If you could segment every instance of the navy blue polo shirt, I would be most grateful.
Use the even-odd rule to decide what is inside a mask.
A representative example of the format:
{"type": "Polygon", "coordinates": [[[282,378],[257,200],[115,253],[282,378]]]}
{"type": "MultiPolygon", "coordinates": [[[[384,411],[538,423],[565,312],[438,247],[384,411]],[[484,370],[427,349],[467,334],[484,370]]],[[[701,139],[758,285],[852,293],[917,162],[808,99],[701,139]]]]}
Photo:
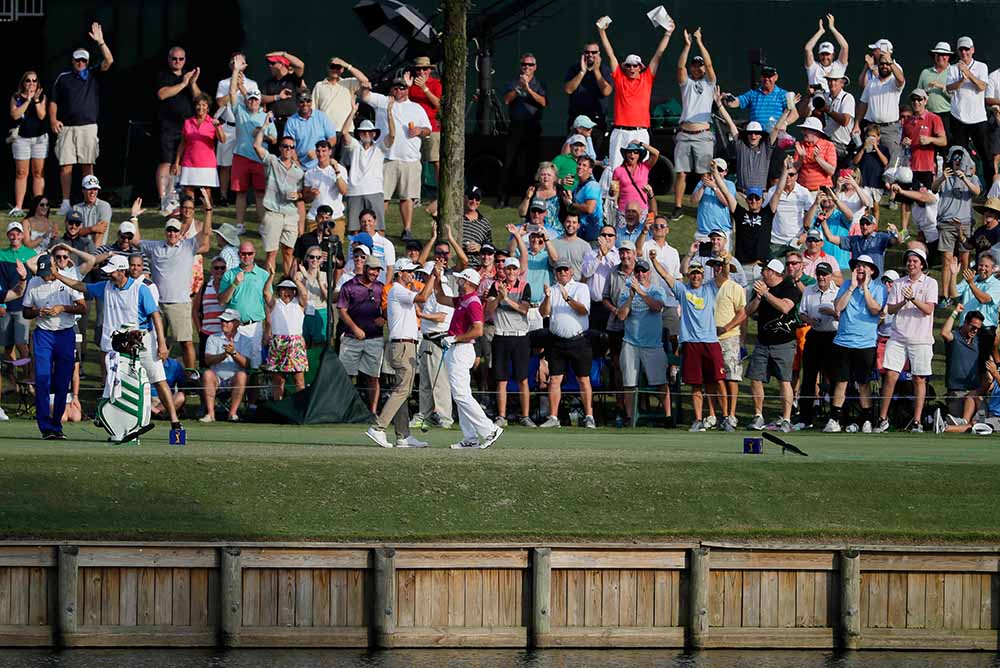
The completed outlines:
{"type": "Polygon", "coordinates": [[[79,126],[97,123],[99,110],[99,91],[100,65],[90,65],[89,70],[89,75],[86,81],[80,78],[75,71],[69,71],[59,74],[54,83],[50,98],[57,106],[57,119],[67,126],[79,126]]]}

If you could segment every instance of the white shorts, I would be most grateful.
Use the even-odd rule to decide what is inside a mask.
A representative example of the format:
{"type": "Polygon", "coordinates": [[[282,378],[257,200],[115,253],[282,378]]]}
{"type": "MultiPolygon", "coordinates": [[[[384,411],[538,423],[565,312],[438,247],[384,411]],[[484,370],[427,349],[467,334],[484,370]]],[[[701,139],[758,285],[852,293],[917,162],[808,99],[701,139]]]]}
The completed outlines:
{"type": "Polygon", "coordinates": [[[910,372],[915,376],[927,377],[933,375],[931,366],[933,354],[933,344],[906,344],[890,338],[885,345],[883,363],[884,368],[892,371],[901,372],[908,358],[910,365],[910,372]]]}
{"type": "Polygon", "coordinates": [[[223,127],[227,138],[225,142],[217,142],[216,147],[216,158],[218,167],[231,167],[233,162],[234,154],[236,146],[236,128],[224,122],[223,127]]]}
{"type": "Polygon", "coordinates": [[[219,185],[217,169],[212,167],[182,167],[179,181],[182,186],[203,187],[215,188],[219,185]]]}
{"type": "Polygon", "coordinates": [[[16,138],[12,144],[12,149],[13,159],[17,161],[26,161],[30,159],[44,159],[47,157],[49,144],[49,137],[47,133],[38,137],[28,138],[24,138],[20,137],[16,138]]]}
{"type": "Polygon", "coordinates": [[[262,360],[262,349],[263,325],[263,321],[258,321],[240,325],[238,329],[238,333],[251,339],[253,345],[250,363],[251,369],[257,369],[261,366],[262,360]]]}
{"type": "Polygon", "coordinates": [[[357,376],[359,371],[370,377],[378,377],[381,371],[384,349],[384,341],[381,337],[359,340],[352,337],[344,336],[341,339],[341,345],[339,355],[340,360],[349,376],[357,376]]]}
{"type": "Polygon", "coordinates": [[[620,363],[624,387],[637,387],[641,368],[644,372],[649,385],[658,386],[666,384],[666,376],[667,358],[662,346],[656,347],[637,347],[627,342],[623,342],[620,358],[620,363]]]}

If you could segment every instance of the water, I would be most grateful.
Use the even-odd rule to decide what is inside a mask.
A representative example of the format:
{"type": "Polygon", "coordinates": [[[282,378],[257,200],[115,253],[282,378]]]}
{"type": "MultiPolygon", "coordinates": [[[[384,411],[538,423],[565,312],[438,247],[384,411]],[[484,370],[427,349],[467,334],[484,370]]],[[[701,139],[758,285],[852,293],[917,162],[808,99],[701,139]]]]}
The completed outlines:
{"type": "Polygon", "coordinates": [[[668,650],[398,650],[375,652],[348,650],[235,650],[121,649],[115,650],[77,649],[62,651],[36,650],[0,650],[0,666],[8,668],[408,668],[412,666],[454,668],[813,668],[1000,668],[1000,656],[987,653],[928,652],[860,652],[845,654],[810,651],[714,651],[692,654],[668,650]]]}

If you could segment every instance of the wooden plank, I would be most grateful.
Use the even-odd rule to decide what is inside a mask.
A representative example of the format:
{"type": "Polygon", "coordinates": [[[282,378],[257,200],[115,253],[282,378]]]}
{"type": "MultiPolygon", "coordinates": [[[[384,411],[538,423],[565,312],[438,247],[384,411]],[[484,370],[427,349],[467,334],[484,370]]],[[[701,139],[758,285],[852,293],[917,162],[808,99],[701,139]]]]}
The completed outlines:
{"type": "Polygon", "coordinates": [[[50,628],[57,629],[60,623],[59,614],[59,572],[58,568],[44,568],[46,581],[48,613],[47,614],[47,624],[50,628]]]}
{"type": "Polygon", "coordinates": [[[313,627],[313,573],[312,569],[298,569],[294,571],[295,577],[295,607],[294,624],[298,627],[313,627]]]}
{"type": "Polygon", "coordinates": [[[277,624],[280,626],[294,626],[296,615],[296,570],[292,569],[278,569],[278,601],[277,624]]]}
{"type": "MultiPolygon", "coordinates": [[[[316,569],[312,570],[312,585],[313,593],[312,618],[314,627],[329,627],[331,623],[330,584],[330,569],[316,569]]],[[[397,601],[395,605],[398,613],[399,606],[397,601]]]]}
{"type": "Polygon", "coordinates": [[[415,601],[415,589],[416,571],[411,569],[405,570],[401,570],[397,569],[397,584],[396,588],[397,598],[397,628],[410,627],[414,627],[415,601]]]}
{"type": "Polygon", "coordinates": [[[954,573],[946,573],[944,577],[944,610],[943,627],[946,629],[957,629],[961,628],[962,616],[962,575],[954,573]]]}
{"type": "Polygon", "coordinates": [[[936,650],[967,650],[998,651],[997,632],[990,630],[954,630],[938,629],[934,630],[914,629],[874,629],[863,633],[862,644],[863,649],[936,650]]]}
{"type": "Polygon", "coordinates": [[[120,568],[104,568],[102,575],[101,606],[101,624],[107,626],[116,626],[120,625],[120,568]]]}
{"type": "Polygon", "coordinates": [[[874,628],[886,628],[888,624],[888,572],[871,573],[869,584],[869,627],[874,628]]]}
{"type": "Polygon", "coordinates": [[[366,605],[368,588],[368,582],[365,570],[357,569],[349,569],[347,573],[347,591],[348,597],[347,620],[348,626],[355,627],[365,626],[368,622],[368,606],[366,605]]]}
{"type": "Polygon", "coordinates": [[[0,647],[52,647],[58,645],[54,625],[36,626],[22,626],[0,625],[0,647]]]}
{"type": "Polygon", "coordinates": [[[1000,568],[1000,555],[994,554],[909,554],[887,553],[864,553],[864,571],[932,572],[998,572],[1000,568]]]}
{"type": "Polygon", "coordinates": [[[260,596],[261,592],[260,585],[260,569],[242,569],[243,593],[242,600],[243,622],[243,626],[260,626],[260,596]]]}
{"type": "Polygon", "coordinates": [[[120,567],[155,568],[189,568],[193,567],[218,568],[219,564],[218,548],[197,548],[133,547],[93,546],[80,546],[79,567],[120,567]]]}
{"type": "Polygon", "coordinates": [[[636,614],[634,626],[639,627],[652,627],[654,623],[655,593],[654,579],[655,571],[649,569],[636,571],[636,614]]]}
{"type": "Polygon", "coordinates": [[[814,620],[814,625],[818,627],[831,627],[836,625],[836,617],[833,611],[836,598],[839,594],[839,589],[835,588],[836,579],[833,571],[818,571],[813,573],[815,579],[814,620]]]}
{"type": "Polygon", "coordinates": [[[198,629],[187,627],[161,626],[129,627],[102,627],[81,627],[76,633],[64,634],[63,639],[66,647],[212,647],[219,641],[214,630],[198,629]]]}
{"type": "Polygon", "coordinates": [[[294,627],[243,627],[240,632],[240,646],[245,647],[278,648],[367,648],[369,644],[369,633],[366,628],[294,627]]]}
{"type": "Polygon", "coordinates": [[[688,567],[686,550],[620,550],[616,551],[604,550],[579,549],[575,550],[552,549],[552,568],[617,570],[624,569],[684,569],[688,567]]]}
{"type": "Polygon", "coordinates": [[[736,628],[728,627],[711,631],[707,639],[706,648],[731,648],[818,649],[828,649],[834,647],[834,630],[830,628],[736,628]]]}
{"type": "Polygon", "coordinates": [[[785,551],[730,551],[713,549],[711,555],[712,568],[720,570],[793,570],[799,571],[812,570],[833,570],[835,553],[831,551],[825,552],[785,551]]]}
{"type": "Polygon", "coordinates": [[[426,627],[431,625],[431,598],[433,595],[433,575],[432,571],[426,570],[415,571],[415,604],[414,627],[426,627]]]}
{"type": "MultiPolygon", "coordinates": [[[[81,570],[85,590],[84,597],[83,614],[81,618],[83,624],[99,626],[101,622],[101,612],[103,569],[92,567],[81,570]]],[[[26,574],[26,569],[14,568],[12,572],[12,590],[14,594],[12,601],[12,614],[11,621],[15,624],[23,624],[24,622],[19,615],[20,605],[20,597],[18,593],[27,587],[20,586],[18,580],[22,573],[26,574]]]]}
{"type": "Polygon", "coordinates": [[[725,593],[726,571],[714,570],[709,573],[709,623],[710,627],[721,627],[724,623],[725,601],[725,593]]]}
{"type": "Polygon", "coordinates": [[[601,571],[602,594],[601,607],[602,626],[607,627],[611,627],[620,626],[620,571],[616,570],[608,569],[601,571]]]}
{"type": "Polygon", "coordinates": [[[169,568],[156,568],[152,570],[154,574],[155,587],[154,598],[154,624],[159,625],[172,625],[173,599],[173,571],[169,568]]]}
{"type": "Polygon", "coordinates": [[[563,569],[558,570],[551,570],[550,579],[550,627],[562,627],[567,626],[567,575],[569,571],[563,569]]]}
{"type": "Polygon", "coordinates": [[[778,626],[778,572],[774,570],[769,570],[760,572],[760,626],[766,628],[773,628],[778,626]]]}
{"type": "MultiPolygon", "coordinates": [[[[222,576],[224,569],[218,570],[212,569],[208,571],[208,622],[210,626],[222,626],[222,610],[223,594],[221,590],[222,586],[222,576]]],[[[238,620],[242,615],[242,604],[239,605],[240,610],[238,615],[234,615],[232,621],[238,620]]],[[[237,593],[233,601],[241,603],[241,593],[237,593]]],[[[224,548],[230,551],[236,548],[224,548]]],[[[239,583],[234,580],[235,585],[239,583]]],[[[223,628],[224,634],[227,630],[223,628]]]]}
{"type": "MultiPolygon", "coordinates": [[[[870,607],[870,581],[874,574],[868,574],[861,571],[860,576],[861,581],[859,594],[860,598],[860,627],[865,628],[869,627],[870,607]]],[[[853,647],[850,649],[857,649],[857,647],[853,647]]]]}
{"type": "Polygon", "coordinates": [[[520,590],[519,585],[525,571],[512,569],[502,569],[500,573],[500,596],[498,621],[500,626],[518,626],[519,611],[523,602],[519,595],[520,590]]]}
{"type": "Polygon", "coordinates": [[[397,568],[442,570],[453,569],[487,568],[502,569],[526,569],[528,565],[528,549],[506,550],[451,550],[429,549],[398,549],[395,556],[397,568]]]}
{"type": "MultiPolygon", "coordinates": [[[[684,646],[684,628],[654,627],[614,627],[587,629],[579,627],[566,627],[564,628],[553,628],[550,633],[538,638],[538,646],[546,648],[680,648],[684,646]]],[[[568,661],[565,665],[571,665],[568,661]]]]}
{"type": "Polygon", "coordinates": [[[725,578],[724,587],[724,601],[723,626],[728,627],[739,627],[742,623],[742,588],[743,572],[736,570],[725,570],[724,573],[725,578]]]}
{"type": "Polygon", "coordinates": [[[499,626],[500,592],[500,586],[499,571],[496,569],[483,569],[483,627],[499,626]]]}
{"type": "Polygon", "coordinates": [[[928,573],[926,576],[926,601],[925,628],[930,629],[941,629],[944,625],[944,574],[940,573],[928,573]]]}
{"type": "Polygon", "coordinates": [[[587,603],[586,580],[586,572],[580,569],[565,570],[566,576],[566,600],[567,609],[566,626],[575,627],[581,627],[585,625],[585,614],[587,603]]]}
{"type": "Polygon", "coordinates": [[[11,587],[11,567],[0,567],[0,625],[9,625],[11,622],[11,598],[12,594],[11,587]]]}
{"type": "Polygon", "coordinates": [[[320,568],[331,569],[371,569],[371,557],[369,549],[302,549],[244,548],[241,553],[244,568],[257,568],[288,569],[301,568],[316,569],[320,568]]]}
{"type": "Polygon", "coordinates": [[[154,624],[155,594],[155,574],[154,569],[148,568],[137,569],[138,575],[137,608],[137,618],[136,625],[148,625],[150,626],[154,624]]]}
{"type": "Polygon", "coordinates": [[[760,627],[761,612],[760,608],[761,596],[760,588],[761,582],[761,571],[747,571],[742,574],[742,587],[741,602],[742,606],[741,619],[741,627],[760,627]]]}
{"type": "Polygon", "coordinates": [[[795,623],[796,627],[800,627],[807,628],[815,626],[814,612],[815,608],[815,579],[812,572],[804,571],[796,571],[796,608],[795,623]]]}
{"type": "Polygon", "coordinates": [[[47,579],[47,569],[40,567],[28,567],[29,589],[28,616],[28,624],[35,626],[48,624],[49,617],[47,579]]]}
{"type": "Polygon", "coordinates": [[[444,569],[430,570],[431,576],[431,592],[430,602],[431,606],[430,619],[430,626],[447,626],[449,604],[448,603],[449,590],[448,575],[448,571],[444,569]]]}
{"type": "Polygon", "coordinates": [[[783,628],[794,627],[796,614],[796,579],[795,572],[789,571],[780,571],[777,573],[778,579],[778,603],[777,626],[783,628]]]}
{"type": "Polygon", "coordinates": [[[981,574],[981,613],[980,628],[984,630],[997,628],[994,618],[994,613],[997,607],[994,602],[996,592],[994,589],[997,576],[989,574],[981,574]]]}
{"type": "Polygon", "coordinates": [[[527,628],[480,628],[458,627],[418,627],[412,629],[400,630],[392,637],[392,647],[397,648],[413,647],[420,648],[444,648],[448,647],[489,648],[523,648],[527,646],[527,628]]]}
{"type": "Polygon", "coordinates": [[[907,573],[890,572],[888,575],[888,595],[887,628],[906,628],[906,619],[907,573]]]}
{"type": "Polygon", "coordinates": [[[659,570],[653,571],[654,577],[654,599],[653,626],[658,627],[667,627],[673,625],[670,618],[671,606],[671,580],[669,571],[659,570]]]}
{"type": "Polygon", "coordinates": [[[177,626],[190,626],[191,597],[190,584],[190,569],[186,568],[174,568],[172,573],[173,581],[172,612],[172,625],[177,626]]]}
{"type": "Polygon", "coordinates": [[[209,569],[193,568],[190,572],[190,625],[194,627],[204,627],[209,626],[209,595],[208,588],[209,569]]]}
{"type": "Polygon", "coordinates": [[[906,603],[906,627],[916,629],[924,628],[925,624],[927,575],[923,573],[906,573],[907,582],[906,603]]]}
{"type": "Polygon", "coordinates": [[[980,626],[981,610],[981,576],[977,573],[962,573],[962,621],[961,628],[969,630],[979,630],[980,626]]]}
{"type": "Polygon", "coordinates": [[[589,627],[598,627],[602,626],[602,591],[601,570],[589,569],[585,571],[585,601],[584,626],[589,627]]]}
{"type": "Polygon", "coordinates": [[[278,569],[259,569],[260,575],[260,581],[259,626],[277,626],[278,609],[279,605],[278,582],[278,569]]]}
{"type": "Polygon", "coordinates": [[[57,551],[54,546],[19,545],[0,547],[0,569],[11,567],[23,567],[52,568],[58,566],[57,551]]]}
{"type": "Polygon", "coordinates": [[[636,626],[636,605],[637,591],[636,571],[631,569],[624,569],[620,571],[619,584],[620,591],[619,600],[619,625],[625,627],[632,627],[636,626]]]}
{"type": "MultiPolygon", "coordinates": [[[[331,618],[331,626],[336,627],[348,627],[348,619],[347,610],[348,606],[347,569],[335,569],[330,571],[330,596],[331,618]]],[[[412,612],[413,607],[411,603],[410,608],[412,612]]]]}
{"type": "Polygon", "coordinates": [[[465,569],[451,569],[447,571],[447,593],[448,597],[447,616],[447,626],[465,626],[465,569]]]}
{"type": "Polygon", "coordinates": [[[475,569],[469,569],[465,571],[465,627],[479,627],[483,626],[483,578],[482,571],[475,569]]]}
{"type": "Polygon", "coordinates": [[[689,578],[686,572],[673,570],[670,573],[673,595],[671,599],[671,618],[676,626],[687,626],[689,617],[688,602],[690,598],[689,589],[689,578]]]}

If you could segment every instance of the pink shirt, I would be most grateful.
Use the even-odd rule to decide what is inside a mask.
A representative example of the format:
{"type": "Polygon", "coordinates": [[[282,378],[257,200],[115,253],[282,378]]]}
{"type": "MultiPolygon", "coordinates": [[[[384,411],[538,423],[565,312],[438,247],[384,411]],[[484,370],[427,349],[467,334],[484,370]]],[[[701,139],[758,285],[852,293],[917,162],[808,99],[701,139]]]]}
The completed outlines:
{"type": "Polygon", "coordinates": [[[804,254],[802,255],[803,265],[803,273],[810,276],[815,277],[815,268],[818,263],[823,262],[827,262],[831,267],[833,273],[836,274],[841,271],[840,265],[834,256],[822,252],[815,258],[810,258],[804,254]]]}
{"type": "Polygon", "coordinates": [[[448,332],[449,336],[456,336],[468,332],[476,322],[484,322],[484,311],[482,303],[477,293],[474,292],[454,298],[454,311],[448,332]]]}
{"type": "Polygon", "coordinates": [[[216,128],[209,115],[200,123],[193,117],[185,120],[182,132],[185,142],[185,150],[180,164],[185,167],[202,168],[217,168],[215,148],[216,144],[216,128]]]}
{"type": "Polygon", "coordinates": [[[646,194],[635,188],[641,189],[648,184],[650,168],[644,161],[637,165],[635,172],[630,176],[624,164],[614,170],[612,178],[620,183],[618,202],[618,209],[623,212],[631,201],[637,202],[644,211],[649,207],[646,194]]]}
{"type": "MultiPolygon", "coordinates": [[[[929,315],[925,314],[912,303],[908,303],[896,313],[891,334],[891,338],[906,344],[934,344],[933,326],[934,322],[933,312],[929,315]]],[[[894,281],[887,300],[887,305],[897,304],[905,301],[902,291],[904,287],[911,286],[916,299],[936,306],[938,300],[938,284],[936,280],[924,273],[917,281],[911,281],[908,275],[894,281]]]]}

